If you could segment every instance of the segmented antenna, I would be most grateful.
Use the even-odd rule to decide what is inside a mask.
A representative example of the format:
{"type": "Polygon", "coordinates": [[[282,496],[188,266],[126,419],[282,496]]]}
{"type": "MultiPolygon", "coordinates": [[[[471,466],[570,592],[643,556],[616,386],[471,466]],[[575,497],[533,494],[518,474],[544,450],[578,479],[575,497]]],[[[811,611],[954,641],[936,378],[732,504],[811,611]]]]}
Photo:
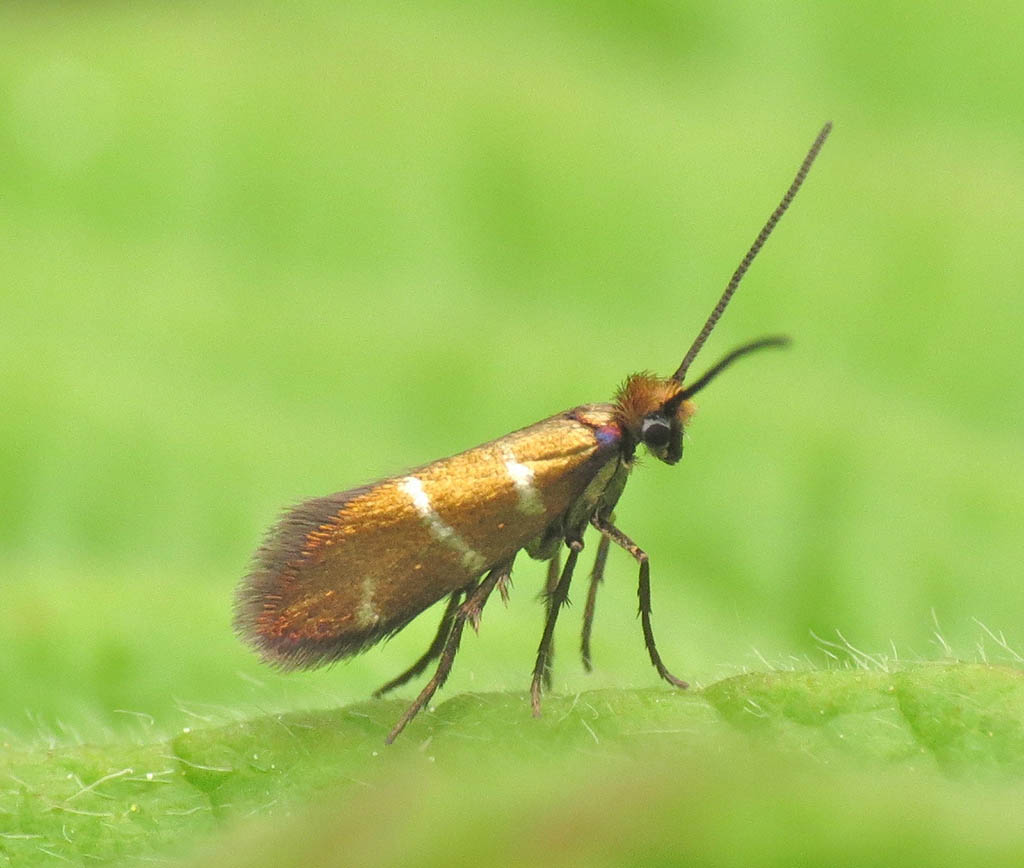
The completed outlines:
{"type": "Polygon", "coordinates": [[[696,357],[727,306],[731,298],[754,259],[795,197],[832,128],[832,123],[828,122],[822,128],[804,159],[793,181],[778,205],[765,224],[735,271],[718,302],[672,378],[677,382],[682,382],[689,367],[696,357]]]}

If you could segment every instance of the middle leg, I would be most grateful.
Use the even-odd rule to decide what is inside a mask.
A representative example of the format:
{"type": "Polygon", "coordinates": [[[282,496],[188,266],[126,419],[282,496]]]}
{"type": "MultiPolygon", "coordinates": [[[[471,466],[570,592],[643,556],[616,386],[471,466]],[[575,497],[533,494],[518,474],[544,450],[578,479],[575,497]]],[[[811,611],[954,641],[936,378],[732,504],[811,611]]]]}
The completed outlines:
{"type": "Polygon", "coordinates": [[[570,550],[560,578],[554,590],[550,595],[545,626],[539,647],[531,684],[531,703],[534,716],[540,716],[540,701],[542,684],[546,670],[550,668],[550,654],[555,625],[559,611],[567,601],[569,587],[576,562],[583,545],[580,540],[573,540],[568,543],[570,550]]]}
{"type": "Polygon", "coordinates": [[[593,568],[591,572],[589,588],[584,612],[581,643],[581,652],[584,669],[588,672],[592,671],[590,642],[596,603],[597,589],[602,582],[610,544],[608,537],[602,534],[599,541],[598,548],[593,568]]]}
{"type": "MultiPolygon", "coordinates": [[[[545,624],[550,616],[554,598],[554,594],[559,582],[561,568],[560,547],[548,562],[544,596],[545,604],[545,624]]],[[[547,655],[547,661],[543,674],[543,689],[551,690],[552,680],[554,649],[554,640],[552,636],[547,655]]]]}

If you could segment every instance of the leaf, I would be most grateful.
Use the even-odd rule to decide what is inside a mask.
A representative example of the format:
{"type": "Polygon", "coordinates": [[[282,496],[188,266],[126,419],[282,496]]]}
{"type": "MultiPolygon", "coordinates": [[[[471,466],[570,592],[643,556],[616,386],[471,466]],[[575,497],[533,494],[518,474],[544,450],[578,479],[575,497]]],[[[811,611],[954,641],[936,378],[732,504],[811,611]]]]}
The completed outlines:
{"type": "Polygon", "coordinates": [[[536,861],[618,865],[674,854],[705,855],[718,864],[752,864],[775,852],[781,864],[800,864],[803,855],[816,854],[807,864],[843,864],[835,855],[880,853],[897,834],[919,861],[937,865],[1024,848],[1024,829],[1001,818],[1024,809],[1024,678],[1019,670],[985,664],[916,665],[891,672],[860,670],[755,673],[729,678],[700,690],[603,690],[545,698],[543,717],[532,720],[526,695],[506,693],[460,694],[421,714],[391,748],[382,739],[405,705],[399,700],[368,702],[334,710],[273,715],[181,733],[165,744],[10,750],[2,761],[6,786],[0,794],[0,855],[37,864],[168,854],[255,813],[262,819],[246,823],[208,858],[218,864],[326,864],[342,849],[357,861],[440,865],[454,851],[494,863],[516,848],[536,861]],[[792,841],[781,831],[793,823],[808,826],[792,841]],[[911,811],[917,832],[905,832],[911,811]]]}

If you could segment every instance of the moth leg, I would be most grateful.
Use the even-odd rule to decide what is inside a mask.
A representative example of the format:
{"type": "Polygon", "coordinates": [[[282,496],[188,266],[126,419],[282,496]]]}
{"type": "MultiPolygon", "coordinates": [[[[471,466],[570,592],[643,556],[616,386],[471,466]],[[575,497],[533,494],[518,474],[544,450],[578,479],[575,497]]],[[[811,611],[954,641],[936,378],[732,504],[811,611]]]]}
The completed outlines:
{"type": "MultiPolygon", "coordinates": [[[[553,602],[553,596],[559,582],[561,566],[560,561],[560,547],[548,562],[545,590],[545,619],[549,618],[553,602]]],[[[551,690],[554,652],[554,640],[552,636],[547,655],[547,662],[543,674],[543,686],[545,690],[551,690]]]]}
{"type": "Polygon", "coordinates": [[[415,700],[403,714],[392,729],[384,741],[390,745],[406,726],[429,701],[437,690],[443,685],[450,673],[466,622],[478,623],[480,613],[490,594],[498,583],[507,578],[511,568],[511,561],[492,569],[482,581],[474,587],[466,587],[466,600],[456,611],[440,657],[436,671],[415,700]]]}
{"type": "Polygon", "coordinates": [[[591,524],[601,532],[603,536],[620,546],[639,562],[639,584],[638,588],[639,610],[646,647],[652,663],[662,678],[677,687],[686,688],[688,684],[675,676],[665,667],[656,648],[651,623],[650,569],[648,555],[628,537],[607,520],[596,516],[591,519],[591,524]]]}
{"type": "Polygon", "coordinates": [[[442,652],[451,630],[456,613],[463,596],[473,589],[474,585],[467,589],[463,588],[453,592],[450,596],[434,639],[424,654],[406,670],[374,691],[373,696],[379,698],[398,687],[403,685],[420,674],[432,660],[436,659],[442,652]]]}
{"type": "Polygon", "coordinates": [[[502,577],[499,580],[496,587],[503,602],[507,606],[509,602],[511,581],[510,574],[507,574],[502,577]]]}
{"type": "Polygon", "coordinates": [[[550,670],[550,655],[554,629],[559,611],[566,602],[573,572],[579,553],[583,547],[582,541],[574,540],[569,543],[570,551],[558,582],[554,590],[550,595],[546,621],[539,648],[531,684],[531,703],[534,716],[540,716],[540,701],[542,684],[546,670],[550,670]]]}
{"type": "Polygon", "coordinates": [[[598,587],[603,580],[605,566],[610,546],[609,538],[603,534],[600,538],[594,565],[591,572],[587,598],[584,611],[581,644],[581,652],[584,669],[588,672],[592,671],[590,642],[598,587]]]}

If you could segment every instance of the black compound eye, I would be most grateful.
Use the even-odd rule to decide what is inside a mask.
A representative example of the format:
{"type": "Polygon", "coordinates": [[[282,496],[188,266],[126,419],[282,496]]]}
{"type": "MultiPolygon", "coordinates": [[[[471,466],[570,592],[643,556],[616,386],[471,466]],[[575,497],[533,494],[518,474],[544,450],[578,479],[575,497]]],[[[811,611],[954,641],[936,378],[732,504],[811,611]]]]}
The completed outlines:
{"type": "Polygon", "coordinates": [[[646,445],[656,448],[661,448],[666,446],[670,440],[671,430],[669,424],[662,419],[658,418],[649,418],[644,420],[642,427],[641,434],[643,440],[646,445]]]}

